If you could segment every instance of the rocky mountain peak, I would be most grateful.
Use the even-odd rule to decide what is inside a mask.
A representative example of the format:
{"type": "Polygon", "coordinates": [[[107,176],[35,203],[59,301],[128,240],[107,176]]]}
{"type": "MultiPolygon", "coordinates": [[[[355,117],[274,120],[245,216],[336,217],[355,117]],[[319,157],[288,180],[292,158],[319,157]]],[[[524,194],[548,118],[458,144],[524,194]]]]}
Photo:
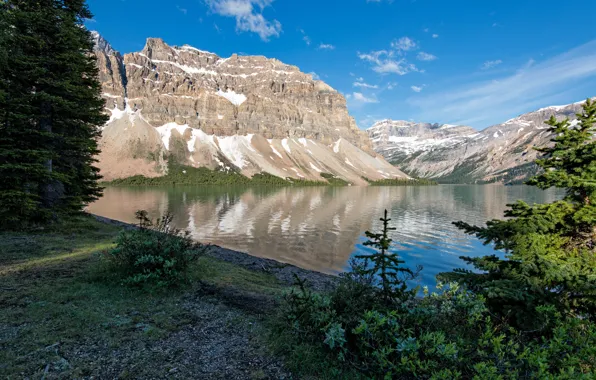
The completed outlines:
{"type": "Polygon", "coordinates": [[[533,146],[543,146],[550,143],[551,136],[544,122],[552,116],[560,120],[569,117],[572,126],[577,125],[576,114],[580,112],[583,101],[568,105],[546,107],[516,117],[478,132],[470,127],[441,124],[412,123],[401,121],[381,121],[367,131],[373,142],[374,148],[391,162],[410,173],[420,176],[454,182],[497,181],[518,181],[532,174],[534,169],[531,164],[538,156],[533,146]]]}
{"type": "Polygon", "coordinates": [[[407,177],[374,152],[366,132],[360,130],[348,112],[345,98],[330,86],[293,66],[264,56],[247,56],[234,54],[227,59],[188,45],[170,46],[159,38],[148,38],[144,50],[123,55],[97,52],[104,99],[112,121],[103,129],[101,166],[105,178],[115,178],[134,174],[157,175],[164,171],[163,157],[175,156],[177,160],[189,165],[238,170],[247,175],[265,171],[277,176],[321,180],[321,173],[332,173],[355,184],[367,184],[363,177],[371,179],[407,177]],[[153,164],[148,164],[147,157],[153,157],[153,164]]]}
{"type": "Polygon", "coordinates": [[[116,53],[115,51],[112,47],[97,31],[90,31],[94,44],[95,50],[97,51],[101,51],[107,55],[113,55],[116,53]]]}

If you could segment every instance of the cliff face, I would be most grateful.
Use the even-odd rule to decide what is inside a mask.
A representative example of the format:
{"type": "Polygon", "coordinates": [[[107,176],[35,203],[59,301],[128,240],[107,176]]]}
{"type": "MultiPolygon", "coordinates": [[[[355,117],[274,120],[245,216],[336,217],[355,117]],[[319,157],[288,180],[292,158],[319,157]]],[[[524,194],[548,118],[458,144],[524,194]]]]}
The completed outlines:
{"type": "Polygon", "coordinates": [[[572,127],[576,122],[576,113],[580,113],[583,101],[569,105],[548,107],[513,118],[501,124],[492,126],[481,131],[477,131],[470,127],[385,120],[376,124],[367,131],[373,142],[374,149],[383,155],[386,159],[407,172],[420,176],[453,182],[498,181],[505,182],[520,181],[534,174],[536,169],[532,164],[539,154],[532,147],[548,145],[552,137],[547,130],[548,126],[543,123],[552,116],[558,119],[570,118],[572,127]]]}
{"type": "Polygon", "coordinates": [[[374,152],[367,134],[357,128],[355,121],[348,113],[344,97],[322,81],[315,80],[294,66],[260,56],[233,56],[226,58],[188,46],[170,47],[160,39],[149,38],[142,52],[119,55],[99,34],[94,34],[103,93],[111,118],[103,131],[99,166],[105,178],[110,179],[137,174],[160,175],[165,171],[165,156],[172,156],[189,165],[239,170],[249,176],[262,171],[283,177],[305,178],[321,180],[320,172],[329,172],[356,184],[365,184],[361,177],[373,179],[407,177],[374,152]]]}

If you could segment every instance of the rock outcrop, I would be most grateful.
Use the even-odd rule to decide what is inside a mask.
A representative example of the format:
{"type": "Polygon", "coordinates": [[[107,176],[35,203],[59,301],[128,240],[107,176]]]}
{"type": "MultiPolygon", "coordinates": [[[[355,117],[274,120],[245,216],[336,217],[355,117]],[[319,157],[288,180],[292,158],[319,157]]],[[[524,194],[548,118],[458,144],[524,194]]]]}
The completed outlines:
{"type": "Polygon", "coordinates": [[[577,122],[575,114],[581,112],[582,101],[569,105],[548,107],[513,118],[504,123],[492,126],[481,131],[476,131],[472,127],[385,120],[377,123],[367,130],[375,150],[380,153],[389,161],[412,175],[441,180],[445,182],[518,182],[536,173],[536,168],[533,164],[538,154],[532,147],[549,145],[551,137],[544,122],[554,115],[558,119],[569,118],[573,127],[577,122]]]}
{"type": "Polygon", "coordinates": [[[173,157],[189,165],[240,171],[249,176],[259,172],[268,172],[277,176],[321,180],[320,172],[330,173],[356,184],[366,184],[362,177],[372,179],[407,177],[374,152],[367,134],[359,129],[347,110],[345,98],[331,87],[292,66],[261,56],[240,56],[235,54],[226,59],[190,46],[170,47],[160,39],[149,38],[142,52],[120,55],[99,34],[94,33],[102,90],[111,119],[103,130],[99,167],[107,180],[138,174],[153,176],[162,175],[167,168],[166,157],[173,157]]]}

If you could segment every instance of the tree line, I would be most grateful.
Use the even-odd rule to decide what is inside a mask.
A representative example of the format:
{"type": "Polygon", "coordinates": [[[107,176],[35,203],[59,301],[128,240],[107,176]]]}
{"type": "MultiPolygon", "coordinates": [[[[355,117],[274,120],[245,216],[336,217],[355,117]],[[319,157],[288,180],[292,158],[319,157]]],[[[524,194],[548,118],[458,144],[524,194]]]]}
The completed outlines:
{"type": "Polygon", "coordinates": [[[91,37],[82,22],[92,16],[84,0],[5,0],[0,2],[0,179],[0,227],[13,228],[47,222],[62,215],[80,211],[84,205],[98,198],[101,193],[99,170],[94,166],[95,156],[98,152],[97,139],[100,133],[99,127],[107,121],[101,91],[91,37]]]}

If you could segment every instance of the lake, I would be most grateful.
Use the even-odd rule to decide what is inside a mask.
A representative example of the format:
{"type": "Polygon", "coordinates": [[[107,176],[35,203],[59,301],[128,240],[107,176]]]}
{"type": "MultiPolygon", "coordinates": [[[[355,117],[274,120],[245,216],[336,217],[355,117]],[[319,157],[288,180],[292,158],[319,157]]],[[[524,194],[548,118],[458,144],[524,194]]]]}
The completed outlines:
{"type": "Polygon", "coordinates": [[[479,185],[440,185],[416,187],[343,187],[255,188],[187,187],[109,187],[105,189],[103,197],[88,207],[89,212],[125,222],[135,222],[134,213],[140,209],[147,210],[153,219],[168,211],[173,213],[175,227],[190,230],[192,238],[205,243],[213,243],[224,247],[326,273],[337,273],[347,269],[349,260],[353,255],[371,252],[371,248],[363,246],[365,230],[378,232],[382,225],[379,220],[385,208],[390,212],[391,226],[398,228],[391,235],[395,245],[392,250],[400,255],[410,267],[423,265],[419,284],[434,287],[436,274],[465,266],[459,256],[479,256],[494,253],[492,248],[458,230],[451,222],[461,220],[481,226],[489,219],[502,218],[507,204],[519,199],[532,203],[551,202],[562,197],[562,192],[553,190],[545,191],[525,186],[479,185]]]}

